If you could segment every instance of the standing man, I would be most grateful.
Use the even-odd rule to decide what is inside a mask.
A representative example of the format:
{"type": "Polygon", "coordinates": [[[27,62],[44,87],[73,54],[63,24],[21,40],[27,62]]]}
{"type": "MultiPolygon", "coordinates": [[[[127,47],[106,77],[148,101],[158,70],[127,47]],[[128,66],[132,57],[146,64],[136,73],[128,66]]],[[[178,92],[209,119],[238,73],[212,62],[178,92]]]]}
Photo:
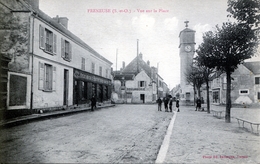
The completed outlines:
{"type": "Polygon", "coordinates": [[[199,97],[196,102],[196,110],[195,111],[197,111],[197,110],[200,111],[201,109],[201,101],[199,97]]]}
{"type": "Polygon", "coordinates": [[[96,109],[96,99],[94,95],[93,96],[91,99],[91,111],[94,111],[94,106],[96,109]]]}
{"type": "Polygon", "coordinates": [[[181,112],[179,110],[179,99],[177,99],[176,102],[176,108],[178,109],[177,112],[181,112]]]}
{"type": "Polygon", "coordinates": [[[158,111],[163,111],[161,109],[162,101],[160,97],[159,97],[157,101],[158,105],[158,111]]]}
{"type": "Polygon", "coordinates": [[[164,100],[165,112],[168,112],[168,98],[166,97],[164,97],[164,100]]]}
{"type": "Polygon", "coordinates": [[[173,102],[172,98],[170,98],[169,105],[170,112],[172,112],[172,102],[173,102]]]}

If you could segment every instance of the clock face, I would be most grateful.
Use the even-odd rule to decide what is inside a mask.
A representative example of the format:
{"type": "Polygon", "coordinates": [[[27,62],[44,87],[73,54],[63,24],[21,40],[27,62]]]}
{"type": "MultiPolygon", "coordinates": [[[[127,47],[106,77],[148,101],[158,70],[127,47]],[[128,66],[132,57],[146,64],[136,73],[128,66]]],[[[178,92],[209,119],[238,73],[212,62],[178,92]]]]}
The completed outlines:
{"type": "Polygon", "coordinates": [[[190,47],[192,46],[188,45],[186,46],[185,47],[185,51],[190,52],[192,48],[190,47]]]}

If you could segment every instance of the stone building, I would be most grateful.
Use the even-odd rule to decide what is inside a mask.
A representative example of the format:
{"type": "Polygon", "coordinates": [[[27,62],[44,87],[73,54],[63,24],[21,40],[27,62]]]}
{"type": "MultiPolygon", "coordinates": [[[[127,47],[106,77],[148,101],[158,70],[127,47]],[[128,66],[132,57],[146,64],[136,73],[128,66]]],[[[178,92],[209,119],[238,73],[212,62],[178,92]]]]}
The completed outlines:
{"type": "Polygon", "coordinates": [[[98,53],[84,42],[68,30],[68,18],[59,16],[52,18],[39,9],[39,0],[3,0],[0,4],[1,13],[0,16],[2,23],[0,30],[1,40],[1,53],[11,59],[8,65],[8,75],[7,90],[6,109],[1,113],[7,113],[7,117],[12,117],[18,115],[29,114],[37,112],[40,110],[56,110],[71,107],[75,105],[89,103],[89,100],[94,94],[99,102],[109,102],[110,98],[112,85],[111,80],[111,62],[98,53]]]}
{"type": "Polygon", "coordinates": [[[163,79],[159,76],[157,72],[157,68],[153,67],[150,66],[150,62],[148,60],[147,62],[143,61],[143,56],[141,53],[136,57],[126,66],[125,65],[123,61],[123,67],[121,71],[115,71],[113,76],[114,90],[114,95],[113,100],[117,103],[154,103],[158,97],[163,97],[164,90],[163,79]]]}
{"type": "MultiPolygon", "coordinates": [[[[231,100],[232,104],[247,104],[260,103],[260,62],[246,62],[240,65],[239,65],[237,69],[231,74],[232,79],[231,84],[231,100]]],[[[212,103],[215,104],[225,104],[226,102],[226,76],[225,74],[221,74],[221,75],[213,80],[211,84],[212,96],[212,103]]]]}

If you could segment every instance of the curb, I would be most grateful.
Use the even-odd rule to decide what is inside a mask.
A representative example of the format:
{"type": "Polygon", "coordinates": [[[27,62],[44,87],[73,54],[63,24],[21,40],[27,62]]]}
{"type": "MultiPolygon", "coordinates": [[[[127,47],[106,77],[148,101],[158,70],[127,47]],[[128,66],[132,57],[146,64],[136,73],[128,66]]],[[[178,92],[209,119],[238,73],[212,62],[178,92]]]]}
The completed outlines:
{"type": "MultiPolygon", "coordinates": [[[[68,110],[52,112],[40,114],[35,114],[24,116],[10,120],[7,120],[1,123],[0,122],[0,127],[11,127],[24,124],[35,121],[38,121],[50,118],[63,116],[72,114],[76,114],[78,113],[90,111],[90,108],[79,108],[81,109],[68,110]]],[[[112,104],[110,105],[102,106],[98,106],[95,110],[101,109],[104,108],[113,107],[116,105],[112,104]]]]}
{"type": "Polygon", "coordinates": [[[177,113],[178,112],[174,111],[173,110],[174,114],[170,123],[167,129],[167,131],[162,144],[160,148],[159,152],[157,156],[157,158],[155,162],[156,163],[163,163],[167,154],[170,141],[170,137],[171,137],[174,124],[177,114],[177,113]]]}

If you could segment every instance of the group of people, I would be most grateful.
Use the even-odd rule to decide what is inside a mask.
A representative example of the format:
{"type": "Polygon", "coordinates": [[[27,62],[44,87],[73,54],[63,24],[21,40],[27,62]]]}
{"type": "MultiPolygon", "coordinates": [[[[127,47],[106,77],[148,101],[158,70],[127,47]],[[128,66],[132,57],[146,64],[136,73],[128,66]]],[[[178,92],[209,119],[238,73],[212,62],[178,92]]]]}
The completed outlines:
{"type": "MultiPolygon", "coordinates": [[[[165,97],[162,99],[159,97],[157,101],[158,105],[158,111],[162,111],[161,107],[163,102],[164,104],[165,112],[172,112],[173,99],[168,97],[165,97]],[[168,107],[169,104],[169,109],[168,107]]],[[[177,98],[176,103],[177,112],[179,112],[179,98],[178,100],[177,98]]]]}

